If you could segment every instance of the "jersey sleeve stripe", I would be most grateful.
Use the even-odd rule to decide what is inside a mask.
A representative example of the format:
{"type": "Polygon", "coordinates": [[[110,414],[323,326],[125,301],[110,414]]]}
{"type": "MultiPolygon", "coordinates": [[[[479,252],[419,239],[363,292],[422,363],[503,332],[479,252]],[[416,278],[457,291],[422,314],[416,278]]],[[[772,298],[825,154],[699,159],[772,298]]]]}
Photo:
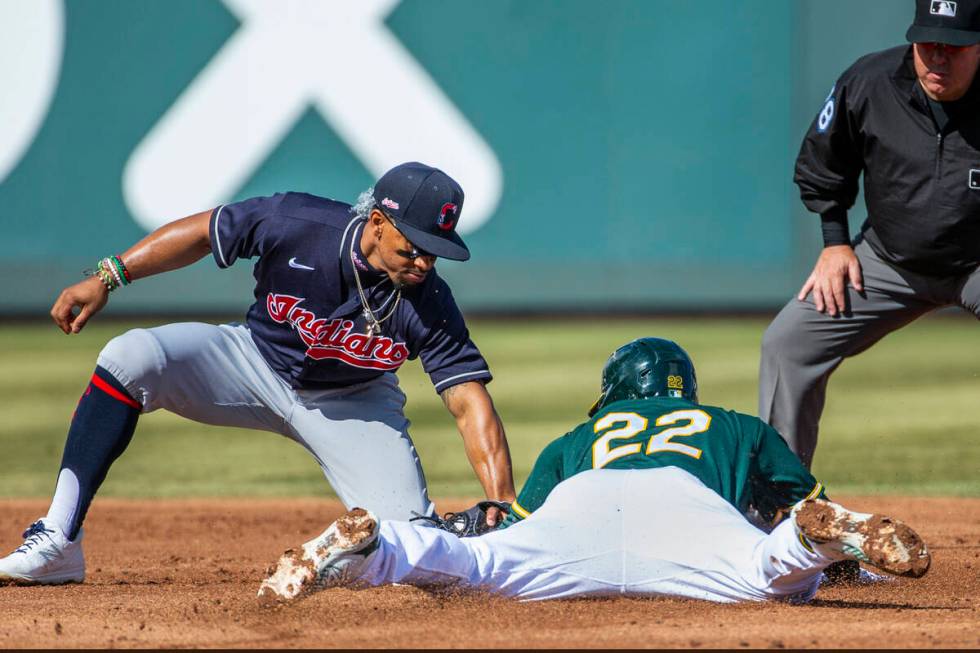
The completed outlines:
{"type": "Polygon", "coordinates": [[[511,505],[512,512],[522,519],[529,517],[531,513],[524,508],[515,500],[511,505]]]}
{"type": "Polygon", "coordinates": [[[215,247],[221,262],[222,267],[228,268],[228,264],[224,256],[224,254],[220,244],[220,234],[218,222],[224,207],[222,204],[218,209],[214,219],[214,229],[213,227],[215,242],[215,247]]]}
{"type": "Polygon", "coordinates": [[[818,497],[823,490],[824,489],[821,483],[817,482],[816,486],[813,489],[807,496],[804,500],[814,499],[814,498],[818,497]]]}
{"type": "Polygon", "coordinates": [[[459,379],[467,377],[480,375],[484,376],[489,375],[489,370],[487,369],[455,375],[443,380],[436,384],[434,386],[437,391],[441,390],[440,386],[459,379]]]}

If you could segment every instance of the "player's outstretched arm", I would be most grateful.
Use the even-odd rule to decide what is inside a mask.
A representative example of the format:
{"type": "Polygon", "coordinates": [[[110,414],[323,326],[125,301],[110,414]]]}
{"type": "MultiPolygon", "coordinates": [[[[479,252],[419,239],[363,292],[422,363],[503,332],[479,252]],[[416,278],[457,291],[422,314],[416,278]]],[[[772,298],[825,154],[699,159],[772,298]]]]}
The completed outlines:
{"type": "Polygon", "coordinates": [[[793,505],[805,499],[820,498],[827,498],[823,485],[817,481],[796,455],[789,448],[785,441],[776,430],[758,418],[745,416],[746,422],[745,432],[754,433],[755,441],[750,473],[761,483],[759,490],[763,495],[756,497],[756,507],[761,509],[760,499],[770,508],[773,514],[766,517],[772,517],[773,525],[788,514],[793,505]]]}
{"type": "MultiPolygon", "coordinates": [[[[515,498],[515,493],[509,448],[502,423],[496,412],[491,398],[482,382],[474,381],[451,386],[440,394],[450,413],[455,417],[467,456],[488,498],[511,503],[515,498]]],[[[487,513],[487,525],[494,526],[504,517],[497,508],[491,508],[487,513]]]]}
{"type": "MultiPolygon", "coordinates": [[[[147,236],[130,248],[121,256],[133,280],[180,268],[195,262],[210,252],[209,226],[211,211],[209,210],[164,225],[147,236]]],[[[63,289],[49,313],[60,329],[67,334],[78,333],[92,316],[106,305],[109,291],[96,275],[63,289]]]]}

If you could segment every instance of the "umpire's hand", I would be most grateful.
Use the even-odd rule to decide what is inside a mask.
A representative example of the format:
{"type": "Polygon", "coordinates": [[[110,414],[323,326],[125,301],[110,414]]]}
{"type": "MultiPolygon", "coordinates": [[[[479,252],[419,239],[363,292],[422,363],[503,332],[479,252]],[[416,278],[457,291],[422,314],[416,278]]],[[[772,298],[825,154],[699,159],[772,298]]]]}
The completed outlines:
{"type": "Polygon", "coordinates": [[[98,277],[92,276],[63,290],[54,304],[50,313],[51,317],[63,332],[67,334],[78,333],[84,326],[88,319],[106,305],[108,298],[108,290],[98,277]],[[76,315],[76,308],[80,309],[76,315]]]}
{"type": "Polygon", "coordinates": [[[860,263],[850,245],[835,245],[824,248],[812,272],[803,286],[798,296],[798,300],[803,301],[812,290],[814,304],[817,311],[833,316],[845,311],[846,302],[845,281],[849,280],[852,287],[858,292],[863,292],[863,281],[860,263]]]}

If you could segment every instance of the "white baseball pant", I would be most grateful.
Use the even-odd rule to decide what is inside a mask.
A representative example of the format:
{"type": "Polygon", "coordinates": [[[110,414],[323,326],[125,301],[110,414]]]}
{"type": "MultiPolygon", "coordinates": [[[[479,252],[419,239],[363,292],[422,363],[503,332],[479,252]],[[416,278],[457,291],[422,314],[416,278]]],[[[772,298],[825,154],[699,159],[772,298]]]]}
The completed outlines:
{"type": "Polygon", "coordinates": [[[480,537],[460,539],[447,532],[400,521],[381,521],[378,548],[357,572],[357,583],[373,586],[391,583],[468,588],[526,600],[538,600],[590,596],[670,596],[729,602],[779,599],[802,602],[814,597],[824,568],[834,561],[804,547],[791,520],[786,520],[768,535],[751,525],[737,510],[693,476],[677,467],[637,470],[591,470],[576,475],[558,485],[541,508],[526,519],[506,529],[480,537]]]}
{"type": "Polygon", "coordinates": [[[237,324],[176,323],[149,329],[134,329],[111,340],[99,355],[98,364],[113,374],[142,405],[144,414],[162,408],[198,422],[271,431],[295,440],[313,454],[334,491],[346,506],[371,505],[380,518],[410,519],[412,511],[427,515],[433,512],[420,462],[408,432],[409,422],[403,412],[405,398],[392,372],[371,381],[339,389],[299,390],[291,388],[263,359],[245,326],[237,324]]]}

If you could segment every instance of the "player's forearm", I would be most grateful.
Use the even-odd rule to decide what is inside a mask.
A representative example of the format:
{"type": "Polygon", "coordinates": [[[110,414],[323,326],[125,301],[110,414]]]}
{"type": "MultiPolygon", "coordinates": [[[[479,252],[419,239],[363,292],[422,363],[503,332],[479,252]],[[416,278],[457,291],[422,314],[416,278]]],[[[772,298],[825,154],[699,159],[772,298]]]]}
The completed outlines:
{"type": "MultiPolygon", "coordinates": [[[[129,279],[136,279],[186,266],[205,256],[210,251],[210,240],[209,231],[210,211],[193,215],[163,226],[141,240],[121,255],[129,279]]],[[[62,290],[49,313],[61,330],[67,334],[78,333],[92,316],[99,312],[107,303],[110,277],[91,276],[62,290]]],[[[100,269],[100,274],[108,274],[108,270],[100,269]]]]}
{"type": "Polygon", "coordinates": [[[167,224],[151,233],[124,252],[121,256],[132,278],[137,279],[184,267],[193,263],[210,253],[210,238],[209,234],[210,210],[183,218],[167,224]]]}
{"type": "Polygon", "coordinates": [[[498,418],[474,428],[472,434],[468,436],[469,426],[460,425],[460,430],[463,435],[467,456],[488,498],[511,502],[516,496],[512,474],[511,460],[505,434],[498,418]]]}
{"type": "Polygon", "coordinates": [[[514,486],[509,448],[502,423],[493,406],[492,400],[481,382],[473,382],[455,386],[444,392],[443,397],[447,407],[456,419],[458,429],[462,437],[467,457],[488,498],[509,501],[516,497],[514,486]]]}

